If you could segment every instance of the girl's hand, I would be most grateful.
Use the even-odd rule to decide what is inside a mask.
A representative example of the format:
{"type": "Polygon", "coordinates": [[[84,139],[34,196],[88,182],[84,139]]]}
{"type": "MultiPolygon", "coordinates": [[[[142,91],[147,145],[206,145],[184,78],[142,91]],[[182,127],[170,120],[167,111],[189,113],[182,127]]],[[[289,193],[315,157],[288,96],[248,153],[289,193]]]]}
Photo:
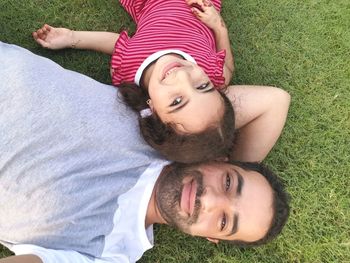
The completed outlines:
{"type": "Polygon", "coordinates": [[[43,27],[32,33],[34,40],[44,48],[53,49],[74,48],[73,31],[65,28],[56,28],[52,27],[49,25],[45,24],[43,27]]]}
{"type": "Polygon", "coordinates": [[[219,30],[226,27],[222,18],[218,11],[216,10],[214,6],[210,0],[186,0],[187,4],[191,6],[191,10],[195,16],[207,26],[214,31],[219,30]]]}

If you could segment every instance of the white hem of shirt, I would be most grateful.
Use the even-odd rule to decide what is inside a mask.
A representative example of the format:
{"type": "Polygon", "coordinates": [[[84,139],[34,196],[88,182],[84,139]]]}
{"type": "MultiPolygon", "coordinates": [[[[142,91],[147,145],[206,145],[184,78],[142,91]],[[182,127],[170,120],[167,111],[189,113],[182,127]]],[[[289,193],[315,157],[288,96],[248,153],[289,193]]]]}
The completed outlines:
{"type": "Polygon", "coordinates": [[[146,67],[156,60],[162,56],[170,53],[174,53],[180,55],[186,59],[186,60],[191,62],[197,64],[194,58],[190,55],[180,50],[172,49],[167,49],[169,50],[165,50],[159,51],[150,55],[150,56],[145,59],[138,69],[135,75],[134,79],[135,85],[136,83],[139,87],[140,86],[140,82],[142,75],[142,74],[146,67]]]}

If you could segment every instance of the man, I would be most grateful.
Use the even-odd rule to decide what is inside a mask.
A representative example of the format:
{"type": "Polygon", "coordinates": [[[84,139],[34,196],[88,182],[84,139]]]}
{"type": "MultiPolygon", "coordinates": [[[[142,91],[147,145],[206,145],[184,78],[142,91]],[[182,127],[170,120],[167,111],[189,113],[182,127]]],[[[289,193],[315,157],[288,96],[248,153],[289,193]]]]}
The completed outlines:
{"type": "Polygon", "coordinates": [[[239,243],[244,242],[255,244],[263,243],[279,233],[288,217],[288,202],[280,182],[261,165],[247,167],[215,162],[190,166],[171,164],[161,158],[143,142],[139,135],[135,116],[122,104],[116,102],[116,88],[99,83],[80,74],[66,70],[49,60],[35,55],[26,50],[12,45],[0,44],[0,55],[3,64],[0,70],[0,194],[0,242],[20,256],[0,260],[6,262],[48,263],[53,262],[133,262],[139,259],[144,251],[152,247],[153,240],[152,223],[170,224],[191,235],[202,236],[214,242],[222,239],[239,243]]]}

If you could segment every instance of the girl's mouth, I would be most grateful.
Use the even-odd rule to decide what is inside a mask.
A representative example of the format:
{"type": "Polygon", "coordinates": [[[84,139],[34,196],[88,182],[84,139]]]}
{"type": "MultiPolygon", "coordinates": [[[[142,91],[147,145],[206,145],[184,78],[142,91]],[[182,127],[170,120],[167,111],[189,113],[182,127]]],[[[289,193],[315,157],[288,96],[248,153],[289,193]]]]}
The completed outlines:
{"type": "Polygon", "coordinates": [[[180,63],[176,62],[173,62],[169,64],[164,68],[163,72],[162,79],[163,80],[167,77],[178,68],[182,66],[180,63]]]}

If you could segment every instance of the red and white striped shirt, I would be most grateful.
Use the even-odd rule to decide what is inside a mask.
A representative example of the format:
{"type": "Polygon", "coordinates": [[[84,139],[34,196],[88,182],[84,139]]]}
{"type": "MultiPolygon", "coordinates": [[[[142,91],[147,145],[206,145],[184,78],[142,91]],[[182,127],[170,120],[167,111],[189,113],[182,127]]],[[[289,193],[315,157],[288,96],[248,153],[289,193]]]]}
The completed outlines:
{"type": "MultiPolygon", "coordinates": [[[[122,83],[126,83],[137,82],[135,78],[136,73],[142,63],[151,55],[159,51],[171,49],[186,53],[193,57],[197,64],[202,67],[215,86],[222,86],[224,83],[223,70],[225,55],[225,50],[216,52],[215,38],[212,31],[192,14],[190,7],[184,0],[120,0],[122,5],[133,18],[137,25],[137,29],[134,35],[130,39],[124,30],[115,44],[115,52],[112,54],[111,65],[114,71],[112,78],[113,84],[117,86],[122,83]]],[[[211,0],[217,10],[221,8],[221,0],[211,0]]]]}

